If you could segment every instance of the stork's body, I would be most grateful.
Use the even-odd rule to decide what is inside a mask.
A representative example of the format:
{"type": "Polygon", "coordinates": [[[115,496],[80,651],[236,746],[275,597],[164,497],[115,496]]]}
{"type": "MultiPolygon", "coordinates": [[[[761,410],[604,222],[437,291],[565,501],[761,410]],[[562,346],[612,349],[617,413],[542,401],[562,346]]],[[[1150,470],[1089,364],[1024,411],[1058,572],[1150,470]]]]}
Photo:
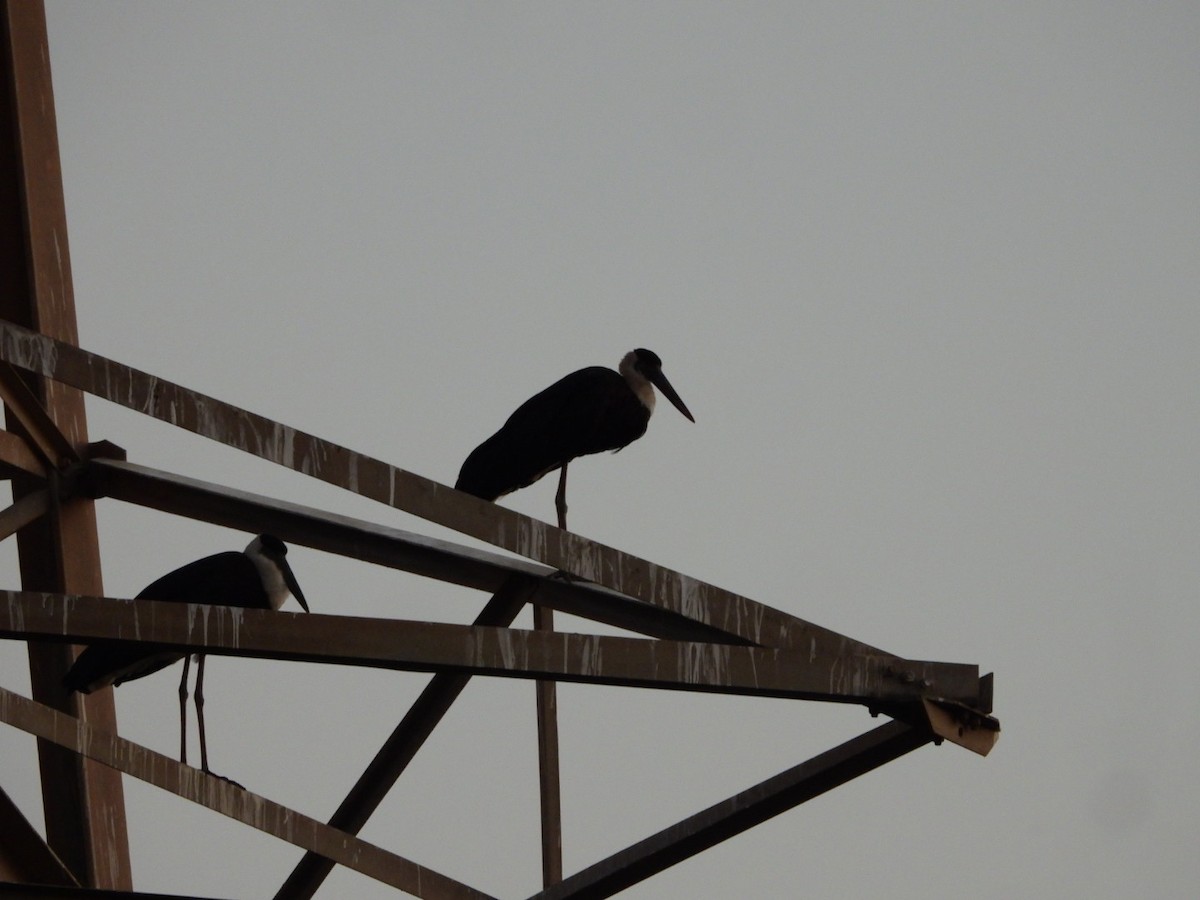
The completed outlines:
{"type": "MultiPolygon", "coordinates": [[[[282,541],[270,535],[259,535],[241,552],[224,552],[192,562],[161,577],[141,591],[136,598],[169,602],[224,605],[247,608],[279,609],[290,594],[308,611],[307,603],[285,558],[287,550],[282,541]]],[[[115,686],[156,672],[184,658],[185,664],[179,690],[181,711],[181,761],[186,762],[186,708],[189,653],[160,645],[102,640],[91,643],[79,656],[62,682],[67,689],[87,693],[110,685],[115,686]]],[[[203,714],[203,680],[204,654],[198,654],[198,669],[195,699],[201,745],[202,770],[208,771],[203,714]]]]}
{"type": "MultiPolygon", "coordinates": [[[[564,469],[576,457],[622,448],[644,435],[655,404],[655,385],[681,413],[694,422],[693,417],[661,371],[661,361],[653,352],[640,348],[623,357],[619,371],[597,366],[581,369],[565,377],[525,402],[511,415],[502,428],[476,448],[464,463],[455,487],[489,501],[529,485],[555,469],[564,469]]],[[[560,498],[560,513],[565,501],[560,498]]]]}

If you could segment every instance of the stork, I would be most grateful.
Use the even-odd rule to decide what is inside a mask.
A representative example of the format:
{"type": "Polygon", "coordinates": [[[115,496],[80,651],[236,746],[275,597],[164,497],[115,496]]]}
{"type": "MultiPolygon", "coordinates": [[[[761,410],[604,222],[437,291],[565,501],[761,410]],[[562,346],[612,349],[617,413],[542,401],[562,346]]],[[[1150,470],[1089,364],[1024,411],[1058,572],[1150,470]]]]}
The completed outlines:
{"type": "MultiPolygon", "coordinates": [[[[261,534],[254,538],[242,552],[226,551],[192,562],[161,577],[141,591],[136,598],[178,603],[215,604],[247,608],[279,610],[290,593],[307,613],[309,608],[286,558],[287,548],[281,540],[269,534],[261,534]]],[[[153,673],[183,659],[184,666],[179,688],[181,727],[181,762],[186,764],[186,705],[190,653],[161,645],[103,640],[91,643],[79,656],[64,678],[63,684],[68,690],[86,693],[111,685],[115,686],[153,673]]],[[[197,676],[194,698],[198,723],[202,771],[209,773],[203,711],[204,654],[197,654],[197,676]]]]}
{"type": "Polygon", "coordinates": [[[472,451],[462,466],[455,488],[490,501],[532,484],[553,470],[561,470],[556,504],[560,527],[566,528],[566,475],[568,463],[579,456],[621,449],[645,434],[655,403],[654,386],[691,422],[694,418],[662,372],[662,360],[652,351],[637,348],[624,356],[617,371],[601,366],[586,367],[570,374],[523,403],[497,432],[472,451]]]}

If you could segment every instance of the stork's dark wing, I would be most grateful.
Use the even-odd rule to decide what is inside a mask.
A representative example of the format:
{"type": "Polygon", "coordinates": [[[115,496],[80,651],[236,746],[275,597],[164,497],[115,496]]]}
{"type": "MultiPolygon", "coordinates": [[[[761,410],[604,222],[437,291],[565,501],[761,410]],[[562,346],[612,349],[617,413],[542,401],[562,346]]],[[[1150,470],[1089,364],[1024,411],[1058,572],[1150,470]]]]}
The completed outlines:
{"type": "Polygon", "coordinates": [[[214,604],[267,608],[266,596],[255,564],[242,552],[228,551],[210,556],[185,565],[161,577],[139,592],[136,599],[150,599],[176,602],[214,604]]]}
{"type": "MultiPolygon", "coordinates": [[[[219,604],[266,607],[266,597],[255,564],[242,553],[230,551],[201,559],[168,573],[140,591],[136,598],[170,602],[219,604]],[[240,602],[254,599],[254,588],[263,598],[257,602],[240,602]]],[[[101,639],[91,643],[78,657],[62,682],[67,689],[87,693],[110,684],[116,685],[151,674],[182,659],[186,654],[170,647],[151,643],[122,643],[101,639]]]]}
{"type": "MultiPolygon", "coordinates": [[[[512,414],[500,430],[474,450],[463,464],[456,487],[469,493],[491,500],[530,484],[578,456],[619,448],[644,433],[648,413],[644,412],[639,425],[636,414],[618,434],[610,434],[606,426],[614,422],[613,410],[624,411],[629,402],[640,405],[618,373],[604,367],[589,367],[570,374],[528,400],[512,414]]],[[[620,420],[630,419],[627,410],[620,420]]]]}

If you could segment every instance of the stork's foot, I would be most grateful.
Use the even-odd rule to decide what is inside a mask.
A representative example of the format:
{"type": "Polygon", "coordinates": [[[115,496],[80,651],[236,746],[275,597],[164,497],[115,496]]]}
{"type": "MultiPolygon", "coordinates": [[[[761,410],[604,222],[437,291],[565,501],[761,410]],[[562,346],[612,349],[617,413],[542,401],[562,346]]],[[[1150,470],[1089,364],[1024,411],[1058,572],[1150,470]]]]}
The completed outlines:
{"type": "Polygon", "coordinates": [[[588,581],[588,579],[573,574],[563,570],[556,570],[555,572],[547,576],[546,579],[561,581],[569,583],[583,583],[588,581]]]}
{"type": "Polygon", "coordinates": [[[203,768],[202,770],[205,774],[228,783],[242,790],[246,790],[245,786],[238,782],[226,776],[220,775],[212,771],[211,769],[203,768]]]}

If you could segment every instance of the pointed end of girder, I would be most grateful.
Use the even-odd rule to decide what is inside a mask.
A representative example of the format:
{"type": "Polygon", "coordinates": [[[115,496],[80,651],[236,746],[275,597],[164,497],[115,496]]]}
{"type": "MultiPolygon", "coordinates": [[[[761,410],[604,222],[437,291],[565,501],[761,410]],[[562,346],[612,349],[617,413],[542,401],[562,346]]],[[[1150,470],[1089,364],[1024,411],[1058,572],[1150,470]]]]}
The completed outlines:
{"type": "Polygon", "coordinates": [[[995,717],[959,702],[934,698],[923,698],[922,703],[928,726],[937,738],[949,741],[983,756],[988,755],[999,739],[1000,723],[995,717]]]}

